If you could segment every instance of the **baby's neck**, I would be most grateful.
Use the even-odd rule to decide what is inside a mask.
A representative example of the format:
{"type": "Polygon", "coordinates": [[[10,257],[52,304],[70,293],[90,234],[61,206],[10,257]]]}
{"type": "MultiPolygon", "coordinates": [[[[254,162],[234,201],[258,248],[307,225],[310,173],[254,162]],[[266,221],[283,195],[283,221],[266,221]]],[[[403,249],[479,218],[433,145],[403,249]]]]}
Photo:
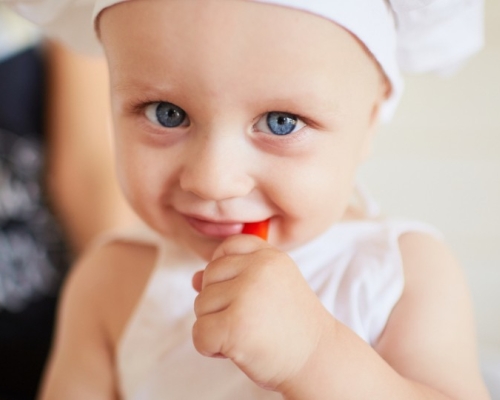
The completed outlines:
{"type": "Polygon", "coordinates": [[[357,207],[351,206],[349,206],[346,210],[342,217],[341,216],[340,222],[344,222],[358,220],[362,220],[367,218],[366,213],[361,209],[357,207]]]}

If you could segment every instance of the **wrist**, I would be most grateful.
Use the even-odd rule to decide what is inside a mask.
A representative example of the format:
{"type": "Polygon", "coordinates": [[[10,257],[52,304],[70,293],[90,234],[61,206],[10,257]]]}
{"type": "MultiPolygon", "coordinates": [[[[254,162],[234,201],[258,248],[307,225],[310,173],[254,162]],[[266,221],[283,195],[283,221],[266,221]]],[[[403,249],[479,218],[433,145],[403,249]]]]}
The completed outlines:
{"type": "Polygon", "coordinates": [[[334,355],[335,347],[338,343],[336,339],[339,322],[328,313],[325,318],[323,318],[321,330],[317,340],[309,356],[301,367],[297,371],[297,372],[284,381],[277,387],[276,391],[280,393],[285,400],[293,400],[317,398],[318,381],[323,379],[323,374],[328,381],[330,381],[326,375],[330,368],[334,355]]]}

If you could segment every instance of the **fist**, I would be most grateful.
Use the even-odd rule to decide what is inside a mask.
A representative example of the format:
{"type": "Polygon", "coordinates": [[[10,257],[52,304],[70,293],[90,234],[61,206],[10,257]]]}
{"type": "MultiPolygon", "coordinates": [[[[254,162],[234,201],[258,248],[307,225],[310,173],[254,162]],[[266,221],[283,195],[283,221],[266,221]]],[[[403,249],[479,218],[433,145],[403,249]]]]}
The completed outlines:
{"type": "Polygon", "coordinates": [[[193,342],[197,351],[206,356],[229,358],[251,379],[260,386],[272,390],[277,390],[292,379],[307,362],[314,352],[328,321],[332,319],[302,276],[294,262],[284,253],[274,248],[260,238],[248,235],[235,235],[224,241],[216,250],[210,263],[193,277],[193,287],[200,292],[195,300],[194,309],[197,319],[193,327],[193,342]]]}

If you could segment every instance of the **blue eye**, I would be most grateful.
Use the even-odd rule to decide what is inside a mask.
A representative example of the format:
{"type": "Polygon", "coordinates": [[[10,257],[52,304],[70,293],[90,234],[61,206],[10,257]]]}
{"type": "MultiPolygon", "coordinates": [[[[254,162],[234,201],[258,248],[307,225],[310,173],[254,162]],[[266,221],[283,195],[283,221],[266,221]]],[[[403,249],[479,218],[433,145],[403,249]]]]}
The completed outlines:
{"type": "Polygon", "coordinates": [[[297,117],[291,114],[278,112],[271,112],[267,114],[267,124],[272,133],[279,135],[287,135],[293,132],[296,126],[298,121],[297,117]]]}
{"type": "Polygon", "coordinates": [[[258,130],[263,132],[281,136],[288,135],[302,128],[306,124],[299,119],[296,115],[284,112],[270,112],[266,114],[257,122],[256,127],[258,130]]]}
{"type": "Polygon", "coordinates": [[[165,102],[156,102],[158,103],[153,103],[147,106],[146,111],[146,115],[149,120],[154,123],[162,126],[168,128],[173,128],[178,127],[184,124],[185,125],[187,121],[187,117],[186,112],[179,107],[171,103],[165,102]]]}

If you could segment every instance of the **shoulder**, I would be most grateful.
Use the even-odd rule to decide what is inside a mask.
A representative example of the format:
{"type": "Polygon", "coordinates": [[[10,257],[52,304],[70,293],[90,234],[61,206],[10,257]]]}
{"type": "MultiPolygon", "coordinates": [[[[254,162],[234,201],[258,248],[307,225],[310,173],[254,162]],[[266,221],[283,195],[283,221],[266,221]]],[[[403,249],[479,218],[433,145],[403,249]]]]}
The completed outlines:
{"type": "Polygon", "coordinates": [[[429,277],[428,273],[424,273],[424,267],[428,267],[433,274],[439,272],[434,265],[439,265],[441,272],[447,272],[456,275],[462,273],[457,262],[449,248],[443,240],[443,235],[433,226],[418,221],[406,220],[381,219],[364,221],[357,230],[353,242],[353,259],[359,263],[366,274],[372,278],[385,278],[393,280],[399,276],[401,281],[401,291],[418,275],[424,278],[429,277]]]}
{"type": "Polygon", "coordinates": [[[127,322],[147,283],[156,262],[158,250],[154,244],[143,243],[135,241],[121,240],[114,240],[90,249],[79,259],[68,280],[67,287],[68,296],[86,298],[85,304],[99,314],[103,329],[113,347],[116,345],[127,322]]]}
{"type": "Polygon", "coordinates": [[[342,321],[353,329],[366,341],[371,344],[375,344],[382,333],[393,310],[400,300],[405,289],[405,275],[400,242],[401,236],[431,232],[432,228],[418,222],[384,219],[364,219],[345,223],[332,230],[332,235],[327,237],[327,245],[336,242],[337,246],[333,252],[335,259],[330,263],[325,263],[325,271],[332,271],[332,265],[336,265],[334,270],[328,278],[336,288],[335,292],[338,299],[334,301],[337,315],[343,314],[342,321]]]}
{"type": "Polygon", "coordinates": [[[398,239],[407,288],[410,289],[414,286],[424,284],[427,286],[436,285],[440,285],[445,282],[465,284],[465,279],[462,268],[450,248],[445,241],[440,238],[425,232],[405,232],[398,239]]]}
{"type": "Polygon", "coordinates": [[[406,232],[399,237],[399,244],[405,283],[403,292],[400,302],[400,307],[417,312],[425,312],[425,318],[457,319],[462,318],[472,325],[472,305],[466,277],[462,267],[450,248],[445,241],[430,234],[419,232],[406,232]]]}
{"type": "Polygon", "coordinates": [[[116,391],[116,382],[114,360],[116,343],[143,289],[154,266],[156,251],[154,247],[137,243],[111,242],[99,247],[92,248],[83,255],[73,268],[65,283],[60,302],[54,343],[42,388],[42,399],[88,398],[101,399],[114,398],[116,391]]]}
{"type": "MultiPolygon", "coordinates": [[[[438,254],[451,256],[450,252],[441,240],[442,234],[431,226],[418,221],[383,219],[362,220],[347,226],[347,230],[343,233],[347,240],[346,250],[351,253],[350,268],[359,275],[366,278],[372,286],[379,282],[384,286],[390,281],[394,283],[399,282],[400,290],[403,290],[408,273],[406,270],[422,261],[417,259],[414,255],[430,256],[432,252],[436,258],[438,254]]],[[[417,272],[422,270],[417,268],[417,272]]]]}
{"type": "MultiPolygon", "coordinates": [[[[447,323],[449,327],[453,326],[469,336],[471,343],[474,336],[474,322],[471,296],[464,270],[450,248],[445,241],[427,233],[409,232],[400,236],[399,241],[405,283],[403,293],[397,307],[414,317],[416,321],[420,320],[422,326],[438,321],[442,323],[447,323]]],[[[457,337],[457,331],[453,334],[457,337]]]]}
{"type": "Polygon", "coordinates": [[[449,248],[443,240],[441,233],[431,226],[418,221],[404,220],[382,219],[378,220],[368,220],[351,226],[352,239],[348,248],[351,254],[345,271],[346,281],[351,283],[349,291],[363,301],[358,301],[359,312],[362,317],[364,337],[369,343],[374,344],[378,342],[386,327],[395,314],[395,310],[408,306],[413,302],[421,306],[426,302],[434,303],[434,310],[438,309],[438,300],[442,300],[442,295],[449,289],[449,298],[461,296],[463,303],[467,303],[468,292],[463,272],[449,248]]]}
{"type": "Polygon", "coordinates": [[[401,234],[398,238],[405,284],[402,294],[392,311],[386,326],[375,347],[381,356],[402,375],[408,378],[427,385],[458,398],[485,398],[485,390],[482,382],[478,365],[474,319],[471,299],[465,275],[458,261],[446,243],[440,238],[426,232],[407,231],[401,234]]]}

